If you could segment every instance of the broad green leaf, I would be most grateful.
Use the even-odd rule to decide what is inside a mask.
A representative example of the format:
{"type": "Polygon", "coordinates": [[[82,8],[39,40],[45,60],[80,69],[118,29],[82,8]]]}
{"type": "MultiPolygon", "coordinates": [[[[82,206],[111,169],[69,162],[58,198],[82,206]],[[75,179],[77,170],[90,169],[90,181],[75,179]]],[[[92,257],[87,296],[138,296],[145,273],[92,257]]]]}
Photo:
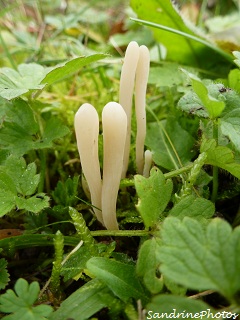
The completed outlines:
{"type": "Polygon", "coordinates": [[[166,122],[164,121],[151,123],[148,127],[146,139],[145,143],[148,148],[153,152],[153,159],[156,164],[168,170],[172,170],[181,167],[181,166],[189,163],[194,156],[193,148],[195,143],[194,138],[184,129],[180,125],[176,118],[169,116],[166,122]],[[167,136],[164,134],[167,133],[167,136]]]}
{"type": "Polygon", "coordinates": [[[170,217],[165,219],[161,229],[162,245],[159,251],[159,259],[161,263],[160,269],[162,273],[177,283],[189,288],[199,290],[204,290],[211,289],[217,291],[229,299],[233,301],[234,296],[240,288],[240,228],[232,230],[230,225],[226,221],[216,218],[209,223],[206,230],[197,220],[185,217],[182,221],[176,218],[170,217]]]}
{"type": "Polygon", "coordinates": [[[9,281],[9,275],[6,268],[7,266],[7,262],[4,258],[0,259],[0,290],[5,288],[9,281]]]}
{"type": "Polygon", "coordinates": [[[209,140],[204,140],[201,145],[201,152],[206,152],[207,154],[206,164],[210,164],[210,165],[219,167],[229,172],[233,175],[239,179],[240,179],[240,163],[237,162],[234,158],[234,154],[232,150],[224,146],[217,146],[216,142],[213,138],[209,140]]]}
{"type": "Polygon", "coordinates": [[[173,63],[165,62],[162,66],[158,67],[154,67],[150,68],[150,71],[148,83],[151,84],[162,87],[171,87],[175,85],[175,86],[183,83],[183,76],[179,69],[179,65],[177,63],[173,63]]]}
{"type": "Polygon", "coordinates": [[[146,228],[153,227],[157,222],[162,220],[164,216],[162,214],[167,205],[170,200],[172,192],[173,187],[173,183],[170,179],[166,180],[163,174],[160,170],[155,167],[151,170],[149,179],[139,175],[134,176],[136,190],[139,198],[137,208],[140,213],[143,220],[146,228]]]}
{"type": "Polygon", "coordinates": [[[201,301],[190,299],[186,297],[181,297],[176,295],[162,294],[163,295],[158,295],[152,298],[151,302],[146,306],[146,319],[167,318],[175,318],[179,319],[190,318],[194,318],[194,317],[202,319],[206,319],[210,317],[212,318],[212,314],[216,313],[205,303],[201,301]]]}
{"type": "Polygon", "coordinates": [[[233,144],[237,151],[240,151],[240,108],[230,111],[224,116],[220,119],[220,127],[223,134],[228,137],[233,144]]]}
{"type": "Polygon", "coordinates": [[[103,308],[108,306],[105,301],[104,297],[109,294],[110,290],[100,281],[97,279],[93,279],[84,285],[73,293],[66,299],[62,303],[58,310],[53,313],[49,318],[49,320],[65,320],[70,318],[80,320],[90,319],[92,315],[93,315],[97,312],[103,308]]]}
{"type": "Polygon", "coordinates": [[[228,84],[230,88],[238,92],[240,92],[240,70],[238,69],[234,69],[230,71],[228,75],[228,84]]]}
{"type": "MultiPolygon", "coordinates": [[[[204,44],[190,39],[180,35],[165,31],[165,30],[154,28],[153,31],[156,39],[167,48],[167,60],[174,61],[187,65],[196,66],[203,68],[208,68],[217,62],[223,60],[219,53],[218,53],[204,44]]],[[[195,27],[191,26],[189,21],[186,23],[176,8],[170,0],[151,0],[147,1],[143,0],[131,0],[130,3],[133,9],[137,14],[140,19],[146,20],[152,23],[160,24],[166,27],[174,29],[178,31],[186,33],[191,36],[195,36],[200,39],[205,40],[203,34],[195,27]]],[[[206,41],[208,45],[215,47],[214,45],[207,41],[206,41]]]]}
{"type": "Polygon", "coordinates": [[[29,285],[25,279],[19,278],[14,286],[15,292],[10,289],[4,294],[0,296],[0,311],[6,313],[11,313],[11,316],[6,316],[6,319],[10,319],[15,320],[13,319],[30,320],[42,320],[47,317],[52,313],[52,307],[45,305],[41,305],[34,307],[33,305],[37,299],[40,289],[38,282],[33,282],[29,285]]]}
{"type": "Polygon", "coordinates": [[[233,54],[236,58],[234,61],[239,68],[240,68],[240,52],[238,51],[234,51],[232,52],[233,54]]]}
{"type": "Polygon", "coordinates": [[[13,69],[5,67],[0,69],[0,74],[2,75],[0,78],[0,95],[4,98],[10,100],[28,92],[30,90],[39,90],[44,88],[45,84],[40,84],[46,75],[48,73],[49,69],[35,63],[31,63],[27,64],[19,64],[17,71],[13,69]]]}
{"type": "Polygon", "coordinates": [[[156,271],[159,267],[159,261],[157,261],[157,252],[159,249],[159,244],[155,238],[151,238],[153,239],[146,240],[142,245],[139,250],[137,263],[136,268],[137,275],[142,278],[145,285],[148,290],[153,294],[155,294],[161,292],[163,288],[164,282],[163,284],[163,279],[159,276],[157,276],[156,271]]]}
{"type": "Polygon", "coordinates": [[[67,127],[63,125],[59,119],[55,117],[49,119],[45,121],[42,118],[43,133],[35,119],[33,111],[26,101],[19,99],[13,101],[10,105],[8,109],[3,117],[4,124],[2,128],[0,128],[0,146],[4,149],[9,150],[13,154],[19,156],[26,154],[28,151],[38,149],[49,148],[53,146],[53,140],[60,138],[66,135],[70,131],[67,127]]]}
{"type": "MultiPolygon", "coordinates": [[[[239,94],[235,91],[229,88],[224,87],[223,83],[207,83],[206,86],[208,94],[211,98],[220,102],[224,102],[225,107],[220,116],[223,117],[228,113],[234,110],[239,108],[240,98],[239,94]]],[[[189,91],[178,101],[178,106],[181,110],[190,114],[195,115],[201,118],[209,118],[211,115],[195,91],[189,91]]],[[[205,86],[205,81],[204,84],[205,86]]]]}
{"type": "Polygon", "coordinates": [[[213,216],[215,212],[215,208],[213,203],[210,201],[206,199],[199,197],[197,198],[192,195],[190,195],[184,198],[178,203],[169,211],[168,216],[176,217],[180,219],[182,219],[186,216],[193,218],[200,221],[200,222],[204,222],[205,219],[209,219],[213,216]]]}
{"type": "Polygon", "coordinates": [[[24,159],[11,156],[6,159],[4,164],[0,168],[0,205],[1,217],[15,208],[22,209],[36,213],[49,206],[49,198],[42,193],[33,195],[36,191],[39,181],[39,174],[36,174],[36,167],[35,163],[31,163],[27,165],[24,159]]]}
{"type": "Polygon", "coordinates": [[[127,264],[117,261],[111,259],[99,257],[95,257],[90,259],[87,263],[87,267],[90,273],[94,275],[109,287],[115,295],[125,302],[127,302],[130,298],[141,299],[144,304],[148,299],[139,280],[136,275],[135,271],[135,267],[133,265],[127,264]]]}
{"type": "Polygon", "coordinates": [[[50,85],[54,83],[65,79],[69,77],[75,73],[79,71],[79,69],[89,64],[97,61],[108,56],[104,54],[95,54],[85,57],[80,57],[74,58],[63,63],[50,68],[45,68],[37,63],[21,64],[18,66],[17,70],[5,67],[0,69],[0,96],[6,99],[10,100],[20,96],[32,90],[42,90],[46,85],[50,85]]]}
{"type": "Polygon", "coordinates": [[[104,54],[95,54],[85,57],[80,57],[74,58],[68,61],[54,67],[54,69],[47,73],[47,75],[42,79],[41,84],[46,84],[50,85],[65,79],[76,73],[83,67],[87,65],[102,59],[106,58],[108,55],[104,54]]]}
{"type": "Polygon", "coordinates": [[[203,106],[207,111],[209,115],[210,118],[212,119],[216,118],[220,116],[225,107],[225,105],[224,101],[220,101],[214,97],[210,95],[207,86],[195,75],[186,71],[187,70],[183,70],[186,75],[191,79],[193,89],[199,98],[203,106]]]}

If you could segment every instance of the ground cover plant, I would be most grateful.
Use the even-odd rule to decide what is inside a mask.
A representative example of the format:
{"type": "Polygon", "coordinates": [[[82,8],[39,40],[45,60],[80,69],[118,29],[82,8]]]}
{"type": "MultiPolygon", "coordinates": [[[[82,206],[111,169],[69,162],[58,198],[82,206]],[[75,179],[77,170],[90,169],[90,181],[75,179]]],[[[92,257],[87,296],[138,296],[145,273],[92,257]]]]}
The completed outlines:
{"type": "MultiPolygon", "coordinates": [[[[239,1],[179,1],[173,4],[170,0],[92,1],[3,1],[0,13],[0,234],[0,319],[47,319],[51,320],[191,318],[210,319],[237,319],[240,309],[240,216],[239,212],[240,176],[240,79],[239,1]],[[131,88],[130,82],[123,83],[121,76],[126,61],[125,54],[130,42],[137,51],[150,52],[150,72],[146,91],[140,62],[133,73],[127,74],[126,81],[132,78],[136,93],[133,101],[123,88],[131,88]],[[130,104],[138,104],[139,95],[146,100],[146,134],[144,149],[150,157],[150,167],[144,171],[137,154],[143,157],[142,147],[135,147],[139,137],[139,121],[143,119],[134,110],[129,121],[119,103],[130,99],[130,104]],[[119,165],[124,162],[122,136],[126,138],[129,132],[129,143],[126,172],[120,177],[119,165]],[[118,110],[123,123],[108,122],[107,111],[113,107],[118,110]],[[93,172],[99,174],[100,202],[95,201],[92,190],[98,184],[89,178],[93,172]],[[112,187],[106,166],[107,161],[119,183],[112,187]],[[94,128],[94,139],[85,144],[78,140],[94,128]],[[110,124],[114,131],[109,137],[117,136],[120,142],[110,144],[106,137],[110,124]],[[115,210],[110,223],[104,209],[115,210]],[[82,132],[75,135],[79,114],[82,132]],[[85,109],[92,115],[87,121],[81,114],[85,109]],[[93,154],[85,154],[85,149],[90,150],[93,154]],[[107,160],[107,153],[114,157],[107,160]],[[97,169],[92,168],[97,160],[97,169]],[[117,152],[116,145],[122,147],[117,152]]],[[[130,62],[126,72],[133,66],[130,62]]]]}

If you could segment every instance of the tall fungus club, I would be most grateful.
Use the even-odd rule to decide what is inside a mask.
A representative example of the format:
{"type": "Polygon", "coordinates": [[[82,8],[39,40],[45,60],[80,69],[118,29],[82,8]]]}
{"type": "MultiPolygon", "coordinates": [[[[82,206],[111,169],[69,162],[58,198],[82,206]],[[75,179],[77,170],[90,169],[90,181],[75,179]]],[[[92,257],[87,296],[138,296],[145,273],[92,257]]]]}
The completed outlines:
{"type": "Polygon", "coordinates": [[[120,79],[119,102],[110,102],[105,105],[102,112],[103,142],[103,172],[101,176],[98,152],[99,124],[99,118],[96,109],[90,104],[86,103],[81,106],[76,114],[74,123],[79,154],[83,173],[89,189],[93,212],[98,220],[109,230],[118,230],[118,226],[116,212],[116,206],[119,187],[121,179],[126,177],[128,166],[130,150],[131,134],[131,122],[134,86],[135,84],[135,109],[137,126],[136,143],[135,147],[136,153],[136,161],[137,173],[142,174],[148,178],[152,162],[151,152],[147,149],[144,153],[144,144],[146,133],[146,92],[150,61],[149,52],[146,46],[139,46],[134,40],[128,44],[125,56],[120,79]]]}

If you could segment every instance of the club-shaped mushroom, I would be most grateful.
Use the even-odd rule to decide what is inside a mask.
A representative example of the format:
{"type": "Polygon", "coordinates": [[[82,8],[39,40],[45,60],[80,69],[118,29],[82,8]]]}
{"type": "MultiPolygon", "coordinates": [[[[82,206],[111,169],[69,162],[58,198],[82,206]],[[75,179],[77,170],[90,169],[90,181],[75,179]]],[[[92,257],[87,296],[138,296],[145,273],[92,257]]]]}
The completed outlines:
{"type": "Polygon", "coordinates": [[[79,109],[76,114],[74,123],[77,141],[77,144],[83,173],[87,181],[91,196],[91,201],[93,206],[93,210],[98,220],[103,224],[103,221],[101,209],[101,203],[102,185],[100,169],[98,154],[98,147],[99,125],[99,119],[98,114],[96,110],[91,104],[85,103],[79,109]]]}
{"type": "Polygon", "coordinates": [[[123,166],[124,150],[127,132],[127,116],[121,105],[115,102],[110,102],[104,106],[102,113],[103,139],[103,173],[102,196],[102,215],[104,224],[108,230],[119,230],[116,215],[116,204],[123,166]]]}
{"type": "Polygon", "coordinates": [[[125,178],[128,167],[129,158],[130,150],[131,126],[132,104],[135,77],[139,56],[139,47],[137,42],[133,41],[129,43],[126,51],[124,61],[122,68],[120,80],[119,99],[119,103],[123,108],[127,116],[127,133],[124,153],[123,168],[122,174],[122,178],[125,178]]]}
{"type": "Polygon", "coordinates": [[[136,145],[136,159],[137,173],[143,174],[144,162],[144,145],[146,134],[146,93],[150,62],[150,57],[148,48],[142,44],[139,49],[139,57],[136,71],[135,94],[135,109],[137,126],[136,145]]]}

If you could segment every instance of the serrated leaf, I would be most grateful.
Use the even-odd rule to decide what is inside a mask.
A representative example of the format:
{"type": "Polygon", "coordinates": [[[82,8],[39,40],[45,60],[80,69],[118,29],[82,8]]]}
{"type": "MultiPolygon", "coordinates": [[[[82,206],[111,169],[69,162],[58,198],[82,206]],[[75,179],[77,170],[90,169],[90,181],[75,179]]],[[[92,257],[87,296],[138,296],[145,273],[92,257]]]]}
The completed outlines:
{"type": "Polygon", "coordinates": [[[6,268],[7,266],[7,262],[4,258],[0,259],[0,290],[5,288],[9,281],[9,275],[6,268]]]}
{"type": "Polygon", "coordinates": [[[40,84],[42,80],[48,72],[50,70],[38,64],[34,63],[30,63],[28,64],[20,64],[16,70],[11,69],[6,67],[0,69],[0,74],[2,74],[0,81],[0,95],[4,98],[10,100],[15,98],[23,94],[28,92],[30,90],[39,90],[44,88],[45,84],[40,84]]]}
{"type": "Polygon", "coordinates": [[[223,116],[220,120],[220,127],[223,134],[228,137],[233,144],[237,151],[240,151],[240,108],[228,112],[225,116],[223,116]]]}
{"type": "Polygon", "coordinates": [[[227,298],[232,301],[234,296],[240,288],[240,228],[232,230],[230,225],[223,220],[216,218],[209,223],[206,229],[196,220],[186,217],[182,221],[176,218],[170,217],[165,219],[161,231],[161,235],[163,243],[159,251],[159,259],[162,263],[160,269],[162,273],[177,283],[189,288],[199,290],[204,290],[211,289],[217,291],[227,298]]]}
{"type": "Polygon", "coordinates": [[[6,313],[13,313],[10,315],[4,318],[13,320],[15,319],[28,320],[42,320],[48,316],[52,313],[52,307],[45,305],[40,305],[36,307],[31,306],[37,299],[40,289],[38,282],[33,282],[29,285],[25,279],[19,278],[14,286],[15,292],[10,289],[4,294],[0,296],[0,311],[6,313]]]}
{"type": "Polygon", "coordinates": [[[142,278],[145,285],[148,290],[153,294],[160,293],[163,288],[164,283],[162,278],[156,275],[156,271],[159,267],[159,261],[157,261],[157,259],[156,254],[159,249],[159,245],[156,239],[152,238],[144,242],[140,248],[139,252],[138,257],[136,268],[137,275],[142,278]]]}
{"type": "Polygon", "coordinates": [[[195,75],[187,71],[182,69],[183,72],[191,79],[192,85],[194,91],[200,99],[203,106],[207,111],[211,119],[214,119],[220,116],[225,107],[225,102],[217,99],[210,94],[206,85],[195,75]]]}
{"type": "Polygon", "coordinates": [[[49,318],[49,320],[65,320],[71,318],[79,320],[83,320],[88,319],[97,312],[103,308],[108,306],[103,299],[103,296],[111,291],[101,282],[97,279],[93,279],[87,283],[77,290],[66,299],[62,303],[59,309],[52,314],[49,318]]]}
{"type": "Polygon", "coordinates": [[[60,138],[69,133],[69,129],[64,125],[63,125],[59,119],[55,118],[51,118],[45,122],[42,120],[42,125],[43,127],[41,131],[38,124],[35,119],[34,114],[32,110],[28,104],[23,100],[19,99],[12,102],[4,116],[4,124],[0,131],[0,144],[2,148],[8,150],[13,154],[19,156],[26,154],[30,150],[38,149],[49,148],[53,146],[53,141],[60,138]]]}
{"type": "Polygon", "coordinates": [[[136,275],[134,266],[117,261],[106,258],[98,257],[94,257],[87,262],[87,266],[88,270],[109,287],[115,295],[125,302],[127,302],[129,298],[142,299],[143,303],[147,301],[147,297],[139,280],[136,275]]]}
{"type": "Polygon", "coordinates": [[[206,164],[210,164],[210,165],[219,167],[229,172],[233,175],[239,179],[240,179],[240,163],[236,162],[234,158],[234,154],[232,150],[224,146],[217,146],[216,142],[213,138],[209,140],[204,140],[201,145],[201,149],[200,147],[201,152],[206,152],[207,154],[206,164]]]}
{"type": "Polygon", "coordinates": [[[57,66],[52,70],[42,79],[41,83],[50,85],[54,83],[62,80],[70,76],[79,71],[79,69],[87,65],[102,59],[106,58],[108,55],[104,54],[95,54],[85,57],[80,57],[74,58],[57,66]]]}
{"type": "Polygon", "coordinates": [[[36,167],[35,162],[27,165],[24,159],[11,156],[5,160],[4,165],[0,166],[0,211],[2,216],[9,212],[16,207],[19,209],[22,209],[36,213],[49,206],[49,198],[43,193],[33,195],[36,191],[39,181],[39,176],[36,172],[36,167]]]}
{"type": "Polygon", "coordinates": [[[163,174],[160,170],[155,167],[151,170],[149,178],[145,178],[139,174],[134,176],[136,190],[139,198],[137,208],[143,218],[144,224],[146,228],[152,227],[159,221],[163,219],[163,215],[162,214],[167,205],[170,200],[173,188],[173,184],[171,180],[166,180],[163,174]]]}
{"type": "Polygon", "coordinates": [[[181,126],[178,121],[175,117],[169,116],[166,121],[161,121],[161,123],[154,122],[149,125],[147,130],[147,134],[145,143],[148,148],[153,152],[153,159],[156,164],[168,170],[172,170],[177,168],[188,163],[194,156],[193,148],[195,141],[193,137],[185,130],[181,126]],[[167,136],[165,134],[164,129],[166,130],[167,136]],[[179,158],[181,163],[179,163],[179,158]]]}
{"type": "Polygon", "coordinates": [[[182,219],[186,216],[193,218],[200,221],[200,222],[204,222],[205,219],[209,219],[213,216],[215,212],[215,208],[213,203],[210,201],[206,199],[198,197],[199,198],[197,198],[192,195],[190,195],[184,198],[178,203],[169,211],[168,216],[176,217],[180,219],[182,219]]]}
{"type": "Polygon", "coordinates": [[[205,303],[201,301],[190,299],[186,297],[181,297],[176,295],[162,294],[163,295],[158,295],[152,298],[151,302],[146,306],[147,313],[146,314],[146,319],[165,318],[175,318],[179,319],[190,318],[191,314],[204,320],[206,315],[211,314],[209,313],[214,311],[205,303]],[[189,313],[189,316],[186,314],[189,313]]]}

